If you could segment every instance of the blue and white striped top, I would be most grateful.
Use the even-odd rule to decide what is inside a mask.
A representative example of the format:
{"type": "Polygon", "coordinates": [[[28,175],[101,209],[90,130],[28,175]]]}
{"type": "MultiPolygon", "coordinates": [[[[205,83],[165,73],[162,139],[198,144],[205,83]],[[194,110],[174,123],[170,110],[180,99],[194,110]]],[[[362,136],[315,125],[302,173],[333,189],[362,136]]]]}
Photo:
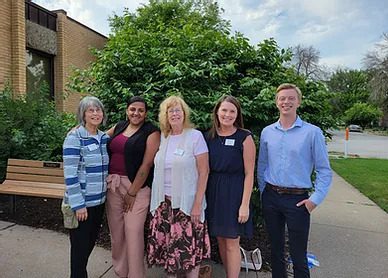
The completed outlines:
{"type": "Polygon", "coordinates": [[[93,207],[104,203],[106,199],[106,192],[107,188],[106,179],[108,172],[109,157],[107,151],[107,143],[109,136],[102,131],[98,131],[98,135],[91,135],[82,125],[68,134],[63,145],[63,159],[64,175],[66,187],[64,199],[65,203],[70,205],[73,211],[86,207],[93,207]]]}

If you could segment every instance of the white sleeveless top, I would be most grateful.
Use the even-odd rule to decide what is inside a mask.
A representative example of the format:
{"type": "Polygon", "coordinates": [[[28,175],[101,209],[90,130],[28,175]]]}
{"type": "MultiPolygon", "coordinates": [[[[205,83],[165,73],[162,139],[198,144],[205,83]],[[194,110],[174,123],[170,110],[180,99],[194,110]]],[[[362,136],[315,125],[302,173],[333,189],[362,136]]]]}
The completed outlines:
{"type": "MultiPolygon", "coordinates": [[[[168,163],[168,174],[171,177],[167,178],[171,191],[169,195],[171,195],[172,209],[178,208],[187,215],[190,216],[197,189],[198,173],[195,156],[204,153],[208,152],[206,143],[201,132],[194,129],[185,129],[180,137],[175,137],[174,149],[169,148],[169,142],[171,139],[171,134],[166,138],[162,135],[159,149],[154,159],[155,167],[152,188],[150,210],[152,214],[165,199],[166,192],[165,189],[166,159],[168,155],[168,163]],[[169,154],[166,153],[168,148],[169,154]]],[[[202,208],[200,219],[202,223],[205,218],[204,211],[206,207],[206,201],[203,197],[202,208]]]]}

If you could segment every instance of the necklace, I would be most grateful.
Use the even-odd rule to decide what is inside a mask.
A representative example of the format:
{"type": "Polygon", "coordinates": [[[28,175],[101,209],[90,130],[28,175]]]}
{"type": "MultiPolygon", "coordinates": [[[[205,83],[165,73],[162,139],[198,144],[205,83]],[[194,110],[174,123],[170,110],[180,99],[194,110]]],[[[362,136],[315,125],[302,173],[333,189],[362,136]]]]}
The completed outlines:
{"type": "Polygon", "coordinates": [[[227,136],[223,136],[217,135],[219,142],[220,140],[221,145],[225,145],[225,141],[227,136]]]}
{"type": "Polygon", "coordinates": [[[231,134],[230,134],[224,136],[217,134],[218,139],[222,146],[232,147],[236,145],[235,144],[236,139],[232,136],[234,135],[236,131],[231,134]]]}
{"type": "Polygon", "coordinates": [[[237,128],[233,127],[233,128],[225,130],[225,129],[218,128],[217,130],[217,134],[220,136],[225,137],[230,136],[234,134],[236,132],[237,128]]]}
{"type": "Polygon", "coordinates": [[[236,131],[238,129],[234,128],[232,130],[226,131],[228,132],[223,131],[224,133],[222,134],[228,134],[226,135],[220,135],[221,131],[219,128],[217,131],[217,136],[219,140],[222,145],[225,145],[225,143],[228,139],[229,136],[233,135],[236,131]]]}

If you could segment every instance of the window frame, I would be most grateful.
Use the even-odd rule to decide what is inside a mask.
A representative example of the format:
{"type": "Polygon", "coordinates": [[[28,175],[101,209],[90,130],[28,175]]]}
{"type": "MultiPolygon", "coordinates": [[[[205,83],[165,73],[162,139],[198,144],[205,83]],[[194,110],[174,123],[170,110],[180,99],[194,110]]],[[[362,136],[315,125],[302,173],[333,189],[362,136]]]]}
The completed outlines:
{"type": "MultiPolygon", "coordinates": [[[[54,92],[55,85],[55,81],[54,76],[55,78],[54,69],[54,55],[51,55],[47,53],[31,48],[27,47],[26,50],[26,56],[28,51],[30,51],[34,56],[34,54],[40,56],[49,60],[49,75],[48,73],[49,80],[49,96],[51,100],[55,100],[55,90],[54,92]]],[[[26,92],[27,90],[27,83],[28,85],[27,74],[26,76],[26,92]]],[[[26,72],[27,70],[27,63],[26,65],[26,72]]]]}

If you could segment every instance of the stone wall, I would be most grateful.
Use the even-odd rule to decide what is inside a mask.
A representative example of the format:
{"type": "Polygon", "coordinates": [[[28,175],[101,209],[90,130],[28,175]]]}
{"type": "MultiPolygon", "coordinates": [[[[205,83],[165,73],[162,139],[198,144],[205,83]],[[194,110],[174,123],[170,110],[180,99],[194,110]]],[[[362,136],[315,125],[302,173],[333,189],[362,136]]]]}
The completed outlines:
{"type": "Polygon", "coordinates": [[[57,55],[57,36],[56,32],[28,20],[26,20],[26,43],[28,47],[47,53],[53,55],[57,55]]]}

